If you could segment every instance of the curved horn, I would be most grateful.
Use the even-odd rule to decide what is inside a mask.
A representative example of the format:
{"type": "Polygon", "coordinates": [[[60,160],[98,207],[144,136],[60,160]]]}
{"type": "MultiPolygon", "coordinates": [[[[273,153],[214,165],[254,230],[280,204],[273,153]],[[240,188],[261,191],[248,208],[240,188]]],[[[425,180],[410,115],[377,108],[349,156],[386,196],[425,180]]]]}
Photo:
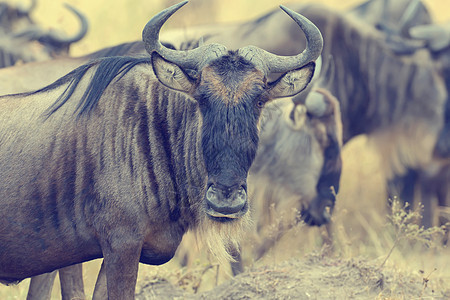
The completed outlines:
{"type": "Polygon", "coordinates": [[[417,15],[419,11],[421,2],[419,1],[421,0],[412,0],[414,1],[410,1],[410,2],[406,8],[399,22],[398,32],[403,36],[409,37],[408,27],[417,15]]]}
{"type": "Polygon", "coordinates": [[[80,40],[87,34],[88,28],[88,22],[86,17],[79,11],[74,7],[66,3],[63,3],[65,7],[72,12],[79,18],[81,25],[79,32],[72,37],[61,38],[50,32],[46,38],[50,41],[55,43],[66,44],[74,43],[80,40]]]}
{"type": "Polygon", "coordinates": [[[35,27],[29,28],[13,35],[15,37],[21,38],[25,38],[29,40],[36,40],[43,44],[50,45],[56,47],[66,46],[70,44],[78,41],[83,38],[86,34],[88,29],[88,23],[86,17],[83,15],[76,9],[68,4],[65,4],[66,7],[73,12],[79,17],[81,24],[81,28],[79,32],[74,37],[63,38],[58,35],[54,32],[50,31],[44,32],[40,27],[35,27]]]}
{"type": "Polygon", "coordinates": [[[323,63],[322,61],[323,59],[321,55],[316,62],[316,66],[319,65],[319,72],[316,77],[316,70],[310,83],[305,90],[293,97],[292,100],[295,105],[305,105],[306,100],[310,93],[314,90],[318,90],[323,88],[328,89],[330,88],[330,84],[335,76],[335,67],[334,60],[332,55],[328,55],[328,57],[323,63]],[[324,69],[322,71],[322,64],[325,63],[324,69]]]}
{"type": "Polygon", "coordinates": [[[224,46],[217,44],[213,44],[203,45],[195,49],[184,51],[179,51],[170,49],[163,46],[160,41],[159,38],[160,29],[169,18],[178,10],[189,1],[183,1],[162,11],[153,17],[145,26],[143,30],[142,36],[145,47],[150,56],[155,51],[164,58],[179,65],[180,66],[187,69],[193,69],[197,70],[211,60],[222,55],[226,52],[226,48],[224,46]]]}
{"type": "Polygon", "coordinates": [[[303,16],[280,4],[280,8],[286,12],[299,26],[304,33],[307,41],[305,50],[300,54],[293,56],[280,56],[273,54],[254,46],[248,46],[239,50],[240,54],[245,57],[263,70],[265,74],[274,73],[284,73],[291,70],[297,69],[305,65],[309,62],[316,60],[321,54],[323,46],[323,38],[318,28],[313,23],[303,16]]]}
{"type": "Polygon", "coordinates": [[[304,105],[305,102],[307,97],[311,92],[314,86],[315,86],[315,82],[321,78],[322,64],[322,56],[318,56],[320,57],[316,60],[316,65],[313,77],[312,78],[309,85],[302,91],[298,94],[291,98],[295,106],[299,105],[304,105]]]}
{"type": "Polygon", "coordinates": [[[434,51],[438,51],[442,50],[450,45],[450,24],[446,26],[445,25],[431,24],[429,25],[421,25],[413,27],[409,30],[409,33],[412,38],[426,41],[430,49],[434,51]]]}

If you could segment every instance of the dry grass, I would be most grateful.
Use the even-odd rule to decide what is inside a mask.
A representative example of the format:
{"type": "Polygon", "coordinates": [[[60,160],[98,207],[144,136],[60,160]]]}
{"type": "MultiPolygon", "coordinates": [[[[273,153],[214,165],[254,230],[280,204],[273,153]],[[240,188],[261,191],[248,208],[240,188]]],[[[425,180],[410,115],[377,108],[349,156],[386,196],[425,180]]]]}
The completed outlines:
{"type": "MultiPolygon", "coordinates": [[[[435,278],[445,279],[450,282],[450,254],[448,249],[440,248],[427,249],[415,239],[403,238],[399,239],[399,233],[386,217],[388,208],[385,196],[384,180],[379,169],[379,159],[367,144],[365,137],[358,137],[346,145],[344,151],[344,166],[337,206],[333,217],[334,225],[333,231],[335,243],[332,254],[337,257],[348,258],[364,256],[386,267],[407,272],[423,274],[424,285],[436,289],[443,288],[435,285],[435,278]]],[[[141,30],[149,18],[173,0],[160,1],[137,0],[133,1],[125,0],[65,0],[85,13],[90,20],[90,32],[84,40],[73,47],[72,54],[79,55],[122,42],[140,39],[141,30]]],[[[167,27],[186,26],[193,24],[242,20],[254,17],[288,1],[259,0],[249,1],[232,0],[228,1],[210,1],[192,0],[183,10],[183,17],[176,17],[167,27]]],[[[206,290],[229,279],[231,274],[225,266],[219,267],[198,254],[190,268],[180,268],[177,258],[163,266],[157,267],[140,265],[139,283],[143,283],[149,278],[167,277],[173,282],[192,291],[206,290]]],[[[291,257],[301,257],[315,250],[321,249],[323,229],[296,227],[283,237],[277,245],[260,261],[256,262],[244,254],[244,259],[247,265],[270,265],[282,262],[291,257]]],[[[38,6],[34,16],[45,26],[64,28],[68,32],[75,31],[78,25],[62,6],[63,0],[38,0],[38,6]]],[[[0,286],[0,299],[25,299],[29,281],[27,280],[18,285],[10,287],[0,286]]],[[[450,20],[448,0],[428,0],[429,7],[438,21],[450,20]]],[[[85,263],[85,284],[87,294],[91,294],[99,266],[99,261],[85,263]]],[[[343,9],[362,1],[358,0],[317,0],[313,2],[319,2],[343,9]]],[[[53,299],[59,299],[59,286],[53,290],[53,299]]],[[[23,0],[10,2],[28,2],[23,0]]]]}

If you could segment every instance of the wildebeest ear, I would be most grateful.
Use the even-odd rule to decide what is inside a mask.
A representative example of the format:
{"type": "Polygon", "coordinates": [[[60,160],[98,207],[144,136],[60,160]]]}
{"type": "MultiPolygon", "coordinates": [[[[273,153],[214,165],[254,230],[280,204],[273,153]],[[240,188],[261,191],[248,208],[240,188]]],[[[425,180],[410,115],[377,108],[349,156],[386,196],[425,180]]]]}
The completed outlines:
{"type": "Polygon", "coordinates": [[[276,80],[276,81],[269,83],[269,96],[272,98],[277,98],[293,96],[305,89],[311,80],[313,76],[315,67],[315,63],[311,62],[299,69],[293,70],[286,73],[276,80]]]}
{"type": "Polygon", "coordinates": [[[290,112],[288,116],[291,126],[294,130],[299,130],[304,127],[306,120],[307,114],[306,116],[307,110],[307,109],[304,105],[300,104],[296,105],[293,104],[293,108],[290,112]]]}
{"type": "Polygon", "coordinates": [[[446,48],[450,45],[450,24],[429,24],[425,25],[420,25],[413,27],[409,29],[409,33],[412,38],[419,40],[423,40],[427,42],[428,46],[432,50],[436,52],[440,51],[446,48]]]}
{"type": "Polygon", "coordinates": [[[318,88],[313,91],[309,93],[306,99],[305,104],[308,114],[312,118],[316,118],[320,120],[320,122],[324,124],[326,128],[326,133],[328,136],[328,140],[331,140],[335,142],[340,146],[342,146],[342,135],[343,131],[342,126],[342,122],[339,102],[327,89],[318,88]]]}
{"type": "Polygon", "coordinates": [[[185,71],[175,64],[166,60],[157,53],[153,51],[152,56],[152,66],[155,74],[161,83],[170,88],[176,90],[185,92],[189,92],[194,84],[195,80],[187,75],[185,71]]]}
{"type": "Polygon", "coordinates": [[[333,104],[330,97],[320,90],[312,90],[307,96],[305,101],[305,105],[307,109],[309,114],[315,117],[322,117],[330,115],[333,111],[333,104]]]}

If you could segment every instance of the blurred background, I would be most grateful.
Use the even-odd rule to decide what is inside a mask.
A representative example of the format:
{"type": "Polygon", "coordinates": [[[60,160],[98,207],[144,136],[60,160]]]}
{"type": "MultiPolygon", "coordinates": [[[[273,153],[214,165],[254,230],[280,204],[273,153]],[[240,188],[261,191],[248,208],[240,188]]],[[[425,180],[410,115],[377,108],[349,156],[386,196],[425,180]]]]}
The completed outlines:
{"type": "MultiPolygon", "coordinates": [[[[176,0],[94,0],[38,0],[36,8],[31,15],[42,27],[58,29],[64,29],[67,33],[77,32],[78,26],[78,21],[62,4],[67,3],[79,9],[89,20],[89,31],[85,38],[71,47],[71,55],[82,55],[109,46],[140,39],[142,30],[148,20],[155,14],[161,10],[180,1],[176,0]]],[[[243,21],[256,17],[282,4],[289,6],[289,1],[261,0],[231,0],[227,1],[211,0],[191,0],[188,5],[182,8],[183,13],[174,15],[165,27],[172,28],[208,23],[243,21]]],[[[446,0],[425,0],[426,3],[437,21],[446,21],[450,16],[450,3],[446,0]]],[[[363,1],[359,0],[301,0],[300,3],[320,3],[334,7],[339,10],[345,10],[363,1]]],[[[9,0],[5,2],[26,6],[30,5],[30,0],[9,0]]]]}
{"type": "MultiPolygon", "coordinates": [[[[379,169],[380,159],[368,144],[365,136],[359,136],[345,145],[343,156],[343,172],[341,180],[341,188],[333,218],[338,244],[339,255],[346,257],[361,255],[375,259],[385,256],[394,242],[393,236],[386,228],[386,204],[384,180],[379,169]]],[[[161,10],[179,1],[177,0],[38,0],[36,9],[32,13],[33,19],[45,28],[62,29],[69,34],[78,30],[79,26],[78,21],[62,4],[69,3],[85,14],[89,22],[89,31],[85,38],[72,45],[70,55],[77,56],[86,54],[105,47],[140,39],[143,27],[152,16],[161,10]]],[[[202,24],[242,21],[257,17],[282,4],[289,6],[289,1],[259,0],[191,0],[182,10],[181,14],[176,14],[164,28],[174,28],[202,24]]],[[[439,276],[450,280],[450,255],[448,249],[424,253],[414,247],[395,250],[390,261],[398,268],[413,272],[420,270],[430,271],[437,268],[433,276],[439,276]]],[[[276,263],[294,255],[301,255],[321,248],[321,229],[300,227],[287,234],[261,263],[276,263]]],[[[181,271],[177,261],[173,261],[161,267],[140,266],[139,282],[143,282],[147,276],[172,274],[181,271]]],[[[450,21],[450,0],[427,0],[426,3],[436,22],[450,21]]],[[[17,286],[9,287],[0,285],[0,299],[25,299],[28,286],[28,279],[17,286]]],[[[85,286],[87,295],[91,294],[99,266],[99,260],[85,264],[85,286]]],[[[312,2],[325,4],[339,10],[345,10],[361,2],[360,0],[298,0],[302,3],[312,2]]],[[[212,272],[210,280],[216,283],[229,279],[229,271],[218,280],[212,272]]],[[[10,0],[5,2],[28,6],[30,1],[24,0],[10,0]]],[[[59,287],[55,286],[53,293],[55,299],[59,299],[59,287]]],[[[203,279],[203,290],[208,288],[207,279],[203,279]]],[[[202,261],[204,253],[197,260],[202,261]]]]}

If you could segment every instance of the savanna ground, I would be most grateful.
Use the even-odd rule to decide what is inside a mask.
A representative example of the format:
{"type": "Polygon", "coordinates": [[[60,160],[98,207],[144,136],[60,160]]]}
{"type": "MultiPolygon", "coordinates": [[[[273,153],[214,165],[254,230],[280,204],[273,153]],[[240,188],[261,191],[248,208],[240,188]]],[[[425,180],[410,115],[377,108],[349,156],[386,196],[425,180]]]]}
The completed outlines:
{"type": "MultiPolygon", "coordinates": [[[[450,249],[441,246],[439,234],[429,235],[416,226],[415,214],[405,215],[394,205],[394,217],[388,218],[388,206],[384,191],[385,187],[379,158],[370,146],[366,137],[362,136],[354,139],[344,147],[343,160],[344,165],[340,191],[333,216],[332,232],[334,243],[332,247],[323,247],[326,230],[298,225],[284,235],[278,243],[262,259],[255,261],[248,255],[251,243],[245,246],[243,255],[247,271],[233,279],[228,266],[218,264],[200,249],[193,239],[183,241],[180,252],[187,248],[191,254],[188,266],[180,267],[180,255],[162,267],[140,265],[137,290],[138,299],[450,299],[450,249]]],[[[140,39],[142,28],[152,15],[178,0],[65,0],[85,13],[91,23],[88,36],[72,48],[71,55],[81,55],[111,45],[140,39]]],[[[239,21],[257,16],[281,4],[289,4],[285,1],[264,0],[242,1],[237,0],[219,1],[191,0],[171,22],[166,28],[217,22],[239,21]]],[[[62,7],[63,1],[39,0],[34,17],[47,27],[64,28],[68,32],[76,31],[78,24],[62,7]]],[[[450,20],[450,3],[446,0],[427,0],[427,4],[437,21],[450,20]]],[[[29,280],[25,280],[18,285],[10,287],[0,286],[0,299],[25,299],[29,280]]],[[[85,264],[84,271],[86,294],[91,295],[100,263],[96,260],[85,264]]],[[[315,0],[342,10],[357,4],[361,0],[315,0]]],[[[56,283],[52,298],[59,299],[59,288],[56,283]]],[[[274,213],[274,221],[282,219],[284,215],[274,213]]]]}

